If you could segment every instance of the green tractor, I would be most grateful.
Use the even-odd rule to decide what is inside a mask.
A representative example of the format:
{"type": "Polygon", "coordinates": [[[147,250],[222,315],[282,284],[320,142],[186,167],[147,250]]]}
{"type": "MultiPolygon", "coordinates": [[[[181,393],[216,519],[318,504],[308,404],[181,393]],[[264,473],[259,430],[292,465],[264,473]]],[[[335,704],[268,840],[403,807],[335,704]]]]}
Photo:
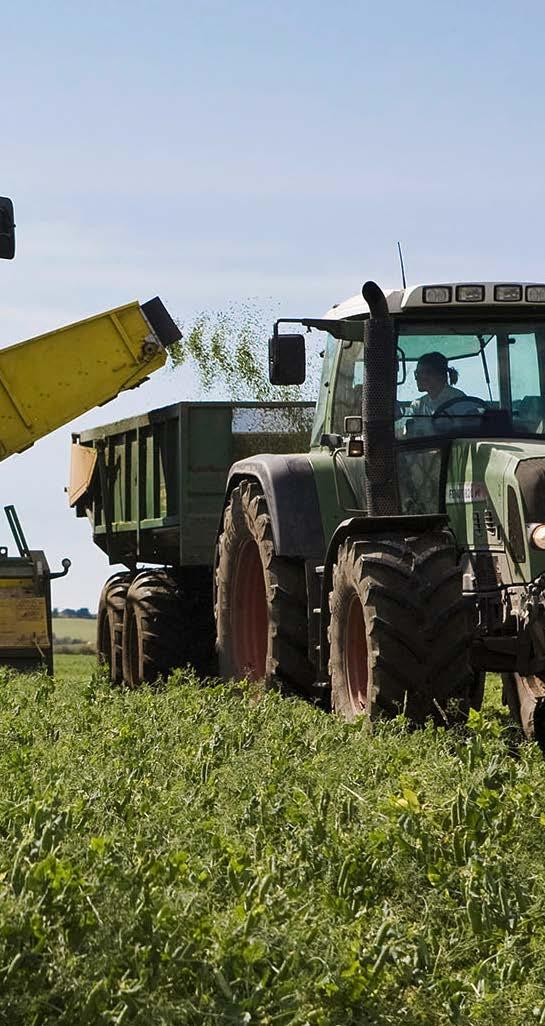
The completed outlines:
{"type": "Polygon", "coordinates": [[[282,385],[302,383],[305,375],[305,335],[281,333],[283,323],[326,333],[321,380],[309,453],[254,456],[232,465],[216,552],[214,601],[220,672],[225,675],[263,677],[312,696],[321,695],[344,719],[403,711],[415,722],[457,723],[481,702],[486,670],[502,674],[505,701],[529,738],[545,736],[545,284],[461,283],[416,286],[384,293],[374,282],[366,282],[360,295],[333,308],[325,317],[277,321],[269,346],[271,382],[282,385]]]}

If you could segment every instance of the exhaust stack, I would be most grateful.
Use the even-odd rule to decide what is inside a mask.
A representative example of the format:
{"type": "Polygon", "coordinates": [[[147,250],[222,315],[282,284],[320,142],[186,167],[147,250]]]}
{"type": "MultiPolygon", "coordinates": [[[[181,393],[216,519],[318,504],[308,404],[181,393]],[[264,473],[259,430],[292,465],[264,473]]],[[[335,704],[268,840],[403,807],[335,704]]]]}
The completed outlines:
{"type": "Polygon", "coordinates": [[[389,312],[385,295],[375,282],[367,281],[362,288],[362,294],[370,309],[370,319],[364,323],[364,373],[362,409],[367,511],[369,516],[393,516],[401,514],[395,455],[394,417],[396,380],[396,352],[394,326],[389,312]]]}

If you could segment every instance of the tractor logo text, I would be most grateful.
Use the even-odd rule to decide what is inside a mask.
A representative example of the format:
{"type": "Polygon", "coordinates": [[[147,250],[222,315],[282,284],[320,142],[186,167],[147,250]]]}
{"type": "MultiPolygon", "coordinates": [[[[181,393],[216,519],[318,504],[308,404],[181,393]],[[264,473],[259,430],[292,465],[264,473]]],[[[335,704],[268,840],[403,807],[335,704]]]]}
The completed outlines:
{"type": "Polygon", "coordinates": [[[464,482],[452,484],[447,486],[447,495],[446,499],[447,503],[470,503],[482,501],[486,501],[488,497],[487,489],[484,483],[480,482],[464,482]]]}

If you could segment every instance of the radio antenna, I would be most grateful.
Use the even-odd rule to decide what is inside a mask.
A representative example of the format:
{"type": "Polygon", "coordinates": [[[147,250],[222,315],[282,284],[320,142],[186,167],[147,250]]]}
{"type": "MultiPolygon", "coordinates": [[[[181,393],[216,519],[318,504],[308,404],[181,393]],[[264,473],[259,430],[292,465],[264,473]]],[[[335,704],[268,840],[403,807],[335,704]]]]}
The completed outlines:
{"type": "Polygon", "coordinates": [[[406,288],[406,279],[404,263],[401,245],[400,241],[397,242],[401,272],[403,288],[406,288]]]}

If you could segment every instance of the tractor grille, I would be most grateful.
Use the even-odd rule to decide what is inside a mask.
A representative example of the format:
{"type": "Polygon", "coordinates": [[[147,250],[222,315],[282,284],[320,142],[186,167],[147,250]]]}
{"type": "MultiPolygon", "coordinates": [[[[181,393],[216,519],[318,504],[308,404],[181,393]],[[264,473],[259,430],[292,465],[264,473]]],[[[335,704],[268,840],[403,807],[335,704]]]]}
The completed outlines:
{"type": "Polygon", "coordinates": [[[484,512],[484,523],[487,534],[492,540],[499,540],[501,532],[500,527],[493,510],[487,508],[484,512]]]}

